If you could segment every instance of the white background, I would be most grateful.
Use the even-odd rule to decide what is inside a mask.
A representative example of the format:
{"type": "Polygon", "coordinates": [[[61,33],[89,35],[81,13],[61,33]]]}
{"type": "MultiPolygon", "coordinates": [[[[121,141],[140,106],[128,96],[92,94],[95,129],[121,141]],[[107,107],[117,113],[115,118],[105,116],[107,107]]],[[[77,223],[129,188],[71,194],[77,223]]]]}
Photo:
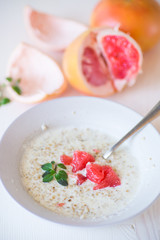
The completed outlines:
{"type": "MultiPolygon", "coordinates": [[[[124,240],[129,239],[156,240],[160,240],[160,198],[147,210],[142,214],[135,218],[122,224],[110,227],[90,228],[75,228],[62,226],[42,220],[28,212],[14,202],[0,183],[0,240],[23,240],[59,239],[57,240],[66,239],[82,239],[86,240],[95,239],[103,239],[124,240]]],[[[35,1],[27,0],[0,0],[0,81],[3,81],[5,77],[5,71],[8,58],[12,51],[21,41],[30,42],[25,30],[23,18],[23,10],[25,5],[30,5],[38,10],[50,13],[59,16],[77,20],[85,23],[89,23],[89,17],[93,8],[98,1],[94,0],[33,0],[35,1]]],[[[160,44],[144,55],[143,74],[139,76],[136,85],[129,89],[125,89],[123,92],[110,97],[109,99],[123,104],[135,110],[143,115],[160,99],[160,44]]],[[[20,114],[32,106],[14,102],[12,103],[0,108],[0,136],[1,136],[10,123],[20,114]]],[[[78,95],[82,95],[71,88],[69,88],[62,96],[78,95]]],[[[154,121],[153,124],[160,133],[160,118],[154,121]]]]}

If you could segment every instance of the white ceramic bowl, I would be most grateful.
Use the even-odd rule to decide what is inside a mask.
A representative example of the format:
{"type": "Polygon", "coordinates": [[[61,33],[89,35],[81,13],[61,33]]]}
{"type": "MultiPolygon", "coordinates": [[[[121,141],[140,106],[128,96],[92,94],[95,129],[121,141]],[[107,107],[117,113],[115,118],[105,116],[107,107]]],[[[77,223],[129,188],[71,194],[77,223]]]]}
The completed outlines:
{"type": "Polygon", "coordinates": [[[127,209],[120,214],[101,222],[94,223],[90,221],[84,222],[83,220],[77,221],[57,215],[36,203],[24,189],[21,182],[19,171],[19,164],[21,153],[21,146],[26,139],[41,129],[41,124],[46,124],[50,127],[54,127],[55,128],[69,126],[94,128],[102,130],[118,140],[142,118],[139,114],[123,106],[113,102],[102,99],[89,97],[71,97],[67,98],[61,98],[40,104],[24,113],[13,122],[7,130],[1,140],[0,147],[0,174],[2,182],[8,192],[21,206],[40,217],[54,222],[71,225],[91,226],[117,223],[132,217],[136,215],[148,207],[158,196],[160,192],[160,135],[151,124],[147,126],[140,132],[125,143],[129,147],[132,154],[137,158],[140,169],[141,181],[139,190],[134,200],[129,204],[127,209]]]}

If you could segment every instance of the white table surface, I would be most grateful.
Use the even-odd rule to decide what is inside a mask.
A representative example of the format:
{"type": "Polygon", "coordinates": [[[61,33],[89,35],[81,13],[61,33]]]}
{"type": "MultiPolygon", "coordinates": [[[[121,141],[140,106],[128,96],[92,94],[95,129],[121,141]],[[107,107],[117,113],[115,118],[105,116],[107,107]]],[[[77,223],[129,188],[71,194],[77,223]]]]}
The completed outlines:
{"type": "MultiPolygon", "coordinates": [[[[66,227],[43,220],[31,214],[16,203],[8,194],[0,181],[0,240],[29,240],[56,239],[61,240],[66,239],[70,240],[75,239],[81,239],[86,240],[95,239],[128,240],[126,239],[137,240],[160,240],[160,198],[155,201],[147,210],[135,218],[121,224],[108,227],[86,228],[66,227]]],[[[1,32],[0,41],[0,80],[5,79],[5,70],[8,58],[11,52],[19,42],[23,41],[30,42],[24,28],[23,15],[23,9],[26,4],[28,4],[40,10],[60,16],[82,21],[83,23],[87,23],[91,12],[98,0],[66,0],[27,0],[0,0],[0,28],[1,32]]],[[[123,92],[110,97],[109,99],[125,105],[133,109],[143,115],[160,99],[160,44],[144,55],[143,74],[139,76],[137,83],[132,88],[126,89],[123,92]]],[[[0,138],[12,121],[23,112],[32,107],[32,105],[27,105],[14,102],[0,108],[0,138]]],[[[62,96],[78,96],[82,95],[70,87],[62,96]]],[[[160,132],[160,117],[152,122],[156,129],[160,132]]]]}

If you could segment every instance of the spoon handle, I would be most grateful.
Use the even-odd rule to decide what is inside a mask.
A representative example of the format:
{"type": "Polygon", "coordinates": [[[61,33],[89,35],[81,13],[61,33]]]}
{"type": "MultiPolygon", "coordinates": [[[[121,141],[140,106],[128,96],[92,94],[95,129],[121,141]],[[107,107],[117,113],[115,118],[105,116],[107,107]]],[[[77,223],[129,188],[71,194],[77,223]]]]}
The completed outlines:
{"type": "Polygon", "coordinates": [[[123,137],[111,148],[111,152],[112,152],[120,146],[118,145],[120,145],[127,139],[148,123],[155,119],[156,117],[160,116],[160,100],[149,112],[138,124],[134,127],[123,137]]]}

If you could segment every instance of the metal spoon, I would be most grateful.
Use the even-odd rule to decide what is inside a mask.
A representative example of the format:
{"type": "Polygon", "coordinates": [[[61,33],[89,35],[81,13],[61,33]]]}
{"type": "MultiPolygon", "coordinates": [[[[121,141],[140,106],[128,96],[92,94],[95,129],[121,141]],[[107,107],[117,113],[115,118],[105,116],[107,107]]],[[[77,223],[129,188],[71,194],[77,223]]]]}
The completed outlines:
{"type": "Polygon", "coordinates": [[[110,148],[110,150],[105,152],[103,156],[104,159],[107,159],[121,144],[131,136],[143,127],[148,123],[155,119],[156,117],[160,116],[160,100],[149,112],[138,124],[134,127],[123,137],[114,145],[110,148]]]}

